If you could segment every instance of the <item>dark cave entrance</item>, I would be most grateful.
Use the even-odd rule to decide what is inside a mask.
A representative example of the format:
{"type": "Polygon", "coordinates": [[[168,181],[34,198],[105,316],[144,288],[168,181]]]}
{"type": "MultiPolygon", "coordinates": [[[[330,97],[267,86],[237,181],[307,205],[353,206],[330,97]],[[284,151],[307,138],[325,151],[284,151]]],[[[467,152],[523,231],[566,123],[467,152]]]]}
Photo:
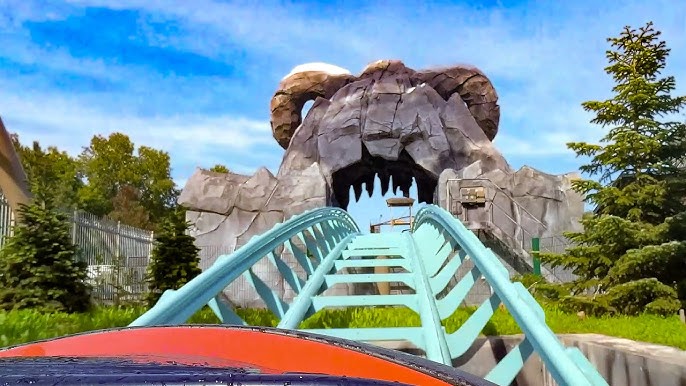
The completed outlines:
{"type": "Polygon", "coordinates": [[[385,196],[390,189],[395,195],[399,189],[404,197],[409,197],[413,181],[417,184],[417,203],[433,203],[435,189],[437,185],[437,178],[415,163],[411,156],[403,149],[400,153],[398,159],[393,161],[371,155],[363,144],[361,161],[348,166],[333,173],[332,178],[332,205],[347,210],[350,202],[350,191],[352,186],[355,195],[354,202],[359,201],[363,190],[363,185],[371,198],[377,175],[381,183],[381,195],[385,196]]]}

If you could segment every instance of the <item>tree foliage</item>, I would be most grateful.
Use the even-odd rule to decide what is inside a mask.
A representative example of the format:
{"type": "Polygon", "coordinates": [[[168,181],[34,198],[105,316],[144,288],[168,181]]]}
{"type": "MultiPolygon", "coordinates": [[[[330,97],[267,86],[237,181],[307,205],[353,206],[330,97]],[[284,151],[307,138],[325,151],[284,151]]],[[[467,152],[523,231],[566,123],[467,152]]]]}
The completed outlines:
{"type": "Polygon", "coordinates": [[[78,157],[74,157],[54,147],[48,147],[46,151],[35,141],[32,147],[22,145],[17,135],[13,136],[14,145],[26,170],[32,192],[40,201],[50,201],[60,210],[68,210],[81,209],[98,216],[109,216],[128,225],[152,230],[175,208],[178,192],[171,177],[170,158],[168,153],[145,146],[135,147],[128,136],[120,133],[115,133],[107,137],[96,135],[78,157]]]}
{"type": "Polygon", "coordinates": [[[80,167],[79,163],[65,152],[51,146],[44,150],[36,140],[31,147],[21,145],[18,135],[13,135],[12,140],[27,175],[31,192],[39,201],[50,201],[58,208],[66,210],[73,209],[78,206],[78,192],[84,184],[81,178],[80,167]]]}
{"type": "Polygon", "coordinates": [[[0,308],[7,309],[37,308],[52,311],[81,312],[87,310],[90,305],[90,289],[86,282],[87,275],[86,264],[78,259],[78,248],[72,243],[70,227],[66,217],[42,203],[21,206],[18,214],[21,220],[15,228],[14,234],[0,251],[0,308]]]}
{"type": "MultiPolygon", "coordinates": [[[[606,51],[609,64],[604,70],[614,79],[613,98],[603,101],[583,102],[584,109],[596,114],[592,121],[608,131],[599,144],[580,142],[567,144],[577,155],[589,157],[591,162],[581,167],[581,171],[598,178],[576,181],[573,187],[597,207],[597,211],[581,220],[585,231],[568,235],[574,245],[563,254],[557,255],[546,254],[543,258],[554,265],[571,268],[578,278],[571,287],[574,295],[581,295],[591,289],[597,293],[596,302],[604,302],[608,309],[630,314],[647,309],[655,312],[672,313],[678,306],[677,298],[686,303],[686,293],[677,293],[686,275],[684,219],[686,213],[683,163],[686,125],[668,119],[686,105],[686,97],[670,95],[675,88],[674,76],[660,77],[670,51],[659,38],[660,34],[650,23],[636,30],[626,26],[619,37],[608,39],[613,49],[606,51]]],[[[565,301],[580,305],[587,301],[578,297],[565,301]]]]}
{"type": "Polygon", "coordinates": [[[149,211],[141,203],[139,190],[130,185],[123,185],[119,190],[116,195],[112,200],[112,211],[108,214],[112,220],[119,221],[124,224],[135,227],[145,229],[153,229],[155,225],[151,223],[149,211]]]}
{"type": "Polygon", "coordinates": [[[208,169],[213,172],[222,173],[228,173],[231,171],[225,166],[220,164],[217,164],[212,167],[213,168],[208,169]]]}
{"type": "Polygon", "coordinates": [[[150,306],[154,305],[165,290],[178,288],[185,284],[201,272],[198,255],[199,249],[195,246],[193,237],[187,234],[189,225],[185,219],[185,211],[179,208],[172,212],[155,237],[155,244],[152,254],[151,262],[148,268],[148,279],[149,289],[148,302],[150,306]]]}
{"type": "Polygon", "coordinates": [[[174,206],[178,193],[171,177],[170,160],[168,153],[143,146],[139,147],[136,154],[135,147],[129,137],[121,133],[113,133],[107,138],[98,135],[93,137],[89,146],[85,148],[79,158],[82,165],[83,173],[88,182],[79,191],[83,210],[101,216],[111,213],[114,209],[114,198],[124,189],[132,188],[137,191],[137,200],[148,212],[151,223],[159,223],[168,215],[174,206]]]}

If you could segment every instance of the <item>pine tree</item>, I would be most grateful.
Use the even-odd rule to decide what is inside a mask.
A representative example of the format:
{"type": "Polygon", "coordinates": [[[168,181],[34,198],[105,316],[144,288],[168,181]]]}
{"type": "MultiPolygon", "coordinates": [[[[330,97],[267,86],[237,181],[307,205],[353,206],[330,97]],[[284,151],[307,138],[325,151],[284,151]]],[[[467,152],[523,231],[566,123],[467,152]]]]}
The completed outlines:
{"type": "MultiPolygon", "coordinates": [[[[675,77],[660,77],[670,51],[651,22],[637,30],[626,26],[618,38],[608,38],[612,48],[606,55],[610,64],[604,70],[614,79],[613,98],[603,101],[590,101],[582,104],[585,110],[595,113],[593,123],[609,129],[599,145],[580,142],[567,144],[577,155],[590,157],[590,162],[580,167],[582,171],[598,180],[576,180],[574,188],[585,196],[588,202],[596,205],[597,211],[581,220],[585,231],[568,235],[574,244],[562,255],[545,255],[543,259],[554,265],[570,268],[579,278],[569,287],[576,296],[591,289],[596,292],[595,301],[617,311],[631,314],[647,311],[668,314],[679,308],[677,297],[686,300],[686,295],[675,292],[686,275],[686,263],[683,258],[686,251],[683,214],[686,210],[683,170],[679,165],[683,159],[685,124],[668,120],[669,115],[678,113],[686,103],[686,97],[674,97],[670,94],[675,88],[675,77]]],[[[588,299],[574,297],[565,299],[571,306],[588,305],[588,299]]]]}
{"type": "Polygon", "coordinates": [[[200,273],[198,253],[200,249],[195,246],[193,237],[187,234],[189,225],[185,219],[185,211],[178,207],[168,218],[155,238],[155,245],[153,249],[151,262],[149,266],[148,279],[149,290],[148,299],[149,306],[153,306],[166,289],[177,289],[188,282],[200,273]]]}
{"type": "Polygon", "coordinates": [[[35,308],[49,311],[82,312],[90,308],[90,286],[86,283],[87,275],[87,264],[79,259],[78,249],[72,242],[68,218],[52,209],[48,202],[35,202],[18,209],[19,224],[14,228],[14,235],[8,239],[7,243],[0,251],[0,308],[7,310],[29,308],[35,308]]]}

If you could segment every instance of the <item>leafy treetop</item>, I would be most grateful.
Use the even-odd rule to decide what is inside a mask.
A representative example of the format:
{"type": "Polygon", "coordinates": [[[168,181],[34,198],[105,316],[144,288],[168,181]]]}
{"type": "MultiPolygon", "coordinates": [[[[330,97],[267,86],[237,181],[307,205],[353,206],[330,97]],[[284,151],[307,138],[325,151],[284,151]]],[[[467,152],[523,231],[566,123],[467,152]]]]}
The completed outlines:
{"type": "Polygon", "coordinates": [[[35,141],[32,147],[22,145],[16,135],[13,136],[14,145],[18,152],[23,166],[27,173],[32,192],[40,201],[51,201],[57,209],[65,210],[81,209],[98,216],[108,215],[129,225],[152,230],[175,208],[178,193],[171,175],[170,158],[168,153],[145,146],[136,149],[129,137],[121,133],[114,133],[107,137],[96,135],[78,157],[74,158],[54,147],[45,150],[35,141]]]}
{"type": "Polygon", "coordinates": [[[231,171],[225,166],[220,164],[217,164],[212,167],[213,168],[208,169],[213,172],[222,173],[228,173],[231,171]]]}

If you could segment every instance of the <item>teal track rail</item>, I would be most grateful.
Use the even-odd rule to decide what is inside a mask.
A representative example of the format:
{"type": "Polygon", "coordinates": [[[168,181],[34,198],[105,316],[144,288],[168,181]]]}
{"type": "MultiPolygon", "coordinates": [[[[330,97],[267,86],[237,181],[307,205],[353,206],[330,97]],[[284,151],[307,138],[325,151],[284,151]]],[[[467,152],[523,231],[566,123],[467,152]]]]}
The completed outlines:
{"type": "Polygon", "coordinates": [[[520,282],[512,283],[507,270],[491,250],[485,247],[475,235],[446,211],[434,205],[427,205],[419,211],[410,232],[362,235],[352,218],[343,210],[336,208],[322,208],[300,214],[254,238],[231,255],[220,256],[211,267],[179,289],[166,291],[154,307],[134,321],[130,326],[170,325],[183,323],[207,304],[224,324],[247,324],[231,308],[220,300],[219,294],[238,277],[243,275],[268,307],[280,319],[277,328],[298,329],[301,322],[320,310],[332,307],[354,307],[397,306],[410,308],[420,316],[421,327],[310,329],[304,331],[366,342],[397,340],[408,341],[423,350],[428,359],[450,365],[469,350],[500,304],[504,304],[526,336],[484,378],[498,385],[509,385],[521,370],[529,357],[536,352],[559,385],[608,385],[578,348],[565,347],[546,324],[544,311],[520,282]],[[448,335],[442,324],[459,306],[477,281],[483,277],[493,289],[492,293],[458,330],[448,335]],[[326,290],[338,284],[380,283],[378,282],[401,282],[413,290],[413,294],[369,295],[324,295],[326,290]],[[270,261],[297,295],[289,305],[253,272],[252,267],[264,257],[270,261]],[[370,269],[376,267],[400,267],[403,273],[344,273],[351,269],[370,269]],[[282,248],[288,249],[305,273],[301,276],[280,257],[282,248]],[[456,281],[457,272],[469,259],[473,264],[469,271],[456,281]]]}

